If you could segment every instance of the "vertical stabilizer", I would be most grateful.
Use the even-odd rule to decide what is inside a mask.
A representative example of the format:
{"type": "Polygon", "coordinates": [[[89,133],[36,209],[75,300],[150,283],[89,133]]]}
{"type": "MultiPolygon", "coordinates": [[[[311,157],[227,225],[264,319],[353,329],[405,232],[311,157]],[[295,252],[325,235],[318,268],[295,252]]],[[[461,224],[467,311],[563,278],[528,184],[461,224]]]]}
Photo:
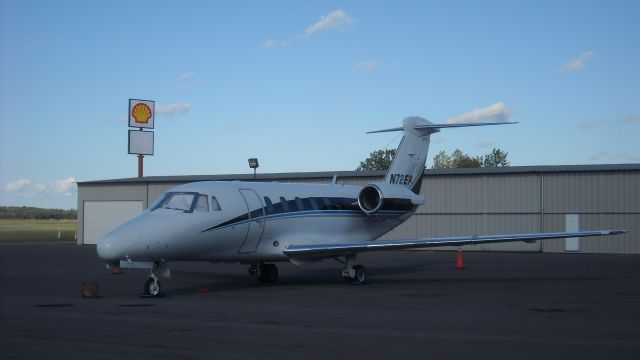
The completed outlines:
{"type": "Polygon", "coordinates": [[[385,177],[384,183],[400,185],[409,188],[415,193],[419,193],[430,141],[430,135],[438,131],[438,128],[418,128],[422,125],[428,125],[433,124],[428,121],[420,117],[406,117],[403,122],[404,135],[398,147],[392,164],[385,177]]]}

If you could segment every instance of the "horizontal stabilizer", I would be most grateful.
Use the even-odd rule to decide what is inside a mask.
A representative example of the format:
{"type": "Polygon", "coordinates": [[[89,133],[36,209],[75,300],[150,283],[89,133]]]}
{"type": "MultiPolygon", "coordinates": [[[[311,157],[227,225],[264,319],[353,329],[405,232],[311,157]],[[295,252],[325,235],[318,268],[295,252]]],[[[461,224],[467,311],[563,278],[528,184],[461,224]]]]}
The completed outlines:
{"type": "MultiPolygon", "coordinates": [[[[419,130],[424,130],[446,128],[466,127],[477,126],[503,125],[508,124],[517,124],[517,122],[493,122],[491,123],[467,123],[445,124],[421,124],[413,126],[414,129],[419,130]]],[[[402,131],[404,130],[404,127],[398,127],[394,128],[370,131],[366,134],[387,132],[402,131]]]]}
{"type": "Polygon", "coordinates": [[[595,231],[543,233],[519,234],[494,235],[434,238],[430,238],[410,240],[388,240],[372,241],[361,243],[325,244],[303,245],[291,245],[282,252],[292,258],[298,257],[303,258],[315,258],[332,257],[352,254],[369,251],[398,250],[405,249],[450,246],[457,246],[478,244],[523,241],[557,239],[561,238],[615,235],[625,233],[627,230],[599,230],[595,231]]]}

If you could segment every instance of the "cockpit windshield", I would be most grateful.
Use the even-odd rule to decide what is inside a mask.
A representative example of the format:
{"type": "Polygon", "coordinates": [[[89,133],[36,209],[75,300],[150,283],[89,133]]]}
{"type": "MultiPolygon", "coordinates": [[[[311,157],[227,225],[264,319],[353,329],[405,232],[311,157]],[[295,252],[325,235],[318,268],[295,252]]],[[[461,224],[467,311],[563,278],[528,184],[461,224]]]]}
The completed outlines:
{"type": "MultiPolygon", "coordinates": [[[[151,211],[162,208],[162,209],[177,210],[189,213],[197,212],[201,213],[210,211],[208,195],[195,192],[167,192],[157,199],[150,207],[151,211]]],[[[212,196],[211,211],[221,211],[220,206],[215,196],[212,196]]]]}
{"type": "Polygon", "coordinates": [[[190,193],[173,193],[162,206],[163,208],[170,209],[186,211],[190,211],[196,194],[190,193]]]}
{"type": "Polygon", "coordinates": [[[173,210],[179,210],[185,212],[189,212],[193,211],[194,200],[198,197],[199,193],[183,192],[174,192],[172,193],[167,193],[154,204],[151,209],[152,211],[161,208],[173,210]]]}

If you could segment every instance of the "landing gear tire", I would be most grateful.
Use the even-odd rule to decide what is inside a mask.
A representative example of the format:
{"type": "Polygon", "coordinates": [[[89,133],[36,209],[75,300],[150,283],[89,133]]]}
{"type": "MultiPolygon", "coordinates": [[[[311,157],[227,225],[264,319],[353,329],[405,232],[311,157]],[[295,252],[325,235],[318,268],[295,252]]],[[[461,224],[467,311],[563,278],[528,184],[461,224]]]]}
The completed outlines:
{"type": "MultiPolygon", "coordinates": [[[[344,279],[347,284],[357,283],[358,284],[362,284],[366,283],[367,279],[367,272],[365,267],[361,265],[355,265],[351,268],[353,268],[353,276],[348,276],[350,275],[345,276],[343,275],[344,279]]],[[[348,273],[347,271],[344,273],[348,273]]]]}
{"type": "Polygon", "coordinates": [[[356,273],[354,280],[355,281],[360,284],[362,284],[366,282],[367,276],[366,268],[364,266],[360,265],[356,265],[354,268],[356,273]]]}
{"type": "Polygon", "coordinates": [[[154,297],[156,297],[160,294],[161,288],[160,282],[155,279],[151,277],[149,277],[144,286],[144,293],[150,295],[154,297]]]}
{"type": "Polygon", "coordinates": [[[257,275],[257,279],[261,282],[266,283],[273,283],[277,281],[278,277],[278,270],[276,264],[259,264],[260,271],[257,275]]]}

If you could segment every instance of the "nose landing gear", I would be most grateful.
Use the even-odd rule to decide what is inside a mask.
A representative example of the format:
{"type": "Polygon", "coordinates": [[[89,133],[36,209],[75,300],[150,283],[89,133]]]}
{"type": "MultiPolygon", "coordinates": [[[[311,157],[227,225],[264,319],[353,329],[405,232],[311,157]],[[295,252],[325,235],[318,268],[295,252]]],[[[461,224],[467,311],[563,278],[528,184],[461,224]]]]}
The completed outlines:
{"type": "Polygon", "coordinates": [[[161,285],[159,281],[159,276],[166,278],[170,278],[170,271],[165,262],[154,262],[151,268],[150,272],[149,277],[145,283],[144,288],[144,294],[149,296],[156,297],[161,296],[161,285]]]}

